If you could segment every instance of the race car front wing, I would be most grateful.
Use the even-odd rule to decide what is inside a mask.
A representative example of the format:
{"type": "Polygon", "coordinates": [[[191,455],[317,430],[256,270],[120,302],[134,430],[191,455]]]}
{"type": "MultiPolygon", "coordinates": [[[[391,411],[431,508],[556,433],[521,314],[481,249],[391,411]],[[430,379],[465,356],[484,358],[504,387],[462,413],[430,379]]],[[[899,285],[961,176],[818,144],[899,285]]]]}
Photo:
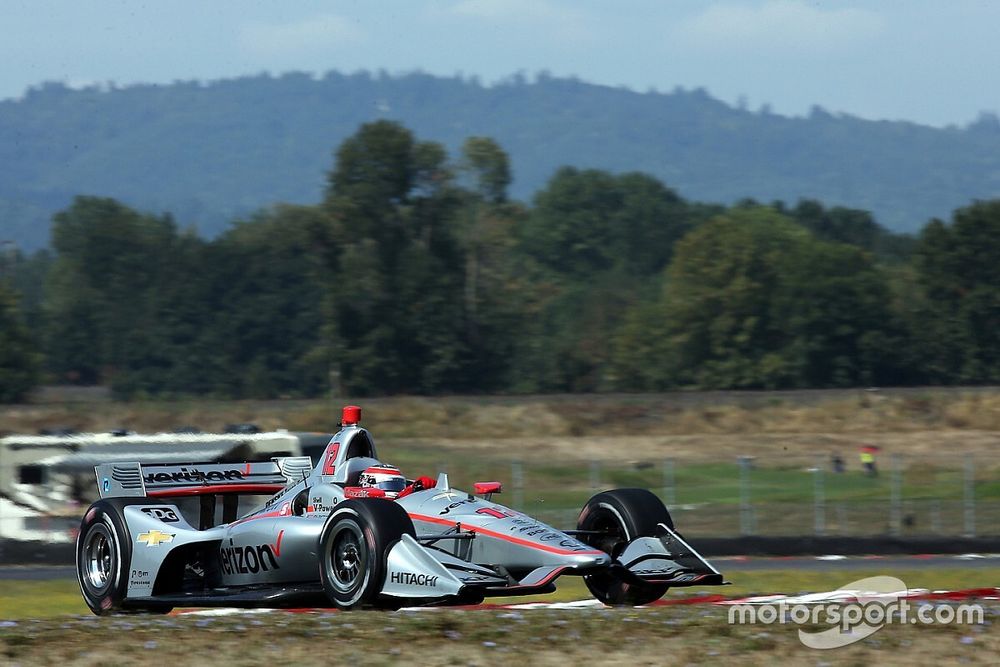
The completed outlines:
{"type": "Polygon", "coordinates": [[[631,541],[620,556],[615,567],[619,575],[626,579],[631,579],[639,583],[664,584],[674,587],[698,585],[721,585],[729,583],[724,580],[722,574],[717,570],[679,535],[665,524],[661,523],[657,527],[658,533],[656,537],[640,537],[631,541]]]}
{"type": "MultiPolygon", "coordinates": [[[[444,539],[476,539],[473,533],[449,533],[413,537],[406,535],[388,552],[386,580],[382,590],[383,595],[404,598],[446,598],[461,597],[473,592],[487,597],[535,594],[554,590],[553,581],[563,574],[586,574],[594,570],[584,570],[568,565],[539,567],[516,579],[502,568],[475,564],[428,545],[444,539]]],[[[636,583],[667,585],[673,587],[726,584],[721,573],[717,570],[672,529],[661,523],[656,537],[640,537],[631,541],[618,559],[597,569],[609,569],[622,578],[636,583]]]]}

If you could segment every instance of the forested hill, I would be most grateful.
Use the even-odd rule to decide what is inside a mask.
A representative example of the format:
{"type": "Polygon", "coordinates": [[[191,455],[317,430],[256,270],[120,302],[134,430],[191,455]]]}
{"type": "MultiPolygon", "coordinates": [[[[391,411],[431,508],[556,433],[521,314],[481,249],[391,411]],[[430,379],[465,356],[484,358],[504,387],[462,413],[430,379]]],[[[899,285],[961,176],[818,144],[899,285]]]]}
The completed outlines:
{"type": "Polygon", "coordinates": [[[0,241],[13,240],[27,251],[47,244],[50,214],[67,206],[75,194],[107,195],[144,210],[172,213],[181,226],[193,225],[212,236],[236,217],[273,202],[318,203],[335,148],[364,122],[379,118],[398,119],[424,139],[440,141],[453,151],[470,135],[492,136],[512,156],[513,196],[528,200],[561,165],[651,173],[689,199],[727,203],[743,198],[795,201],[802,197],[873,211],[880,223],[896,231],[915,231],[933,216],[943,217],[972,200],[1000,197],[1000,122],[991,114],[964,128],[935,129],[904,122],[874,122],[815,110],[805,119],[730,107],[699,90],[648,94],[543,76],[532,82],[518,78],[486,88],[473,80],[415,74],[400,76],[331,73],[318,80],[306,74],[266,75],[210,83],[180,82],[167,86],[145,85],[114,89],[72,90],[55,83],[32,89],[23,99],[0,102],[0,241]]]}

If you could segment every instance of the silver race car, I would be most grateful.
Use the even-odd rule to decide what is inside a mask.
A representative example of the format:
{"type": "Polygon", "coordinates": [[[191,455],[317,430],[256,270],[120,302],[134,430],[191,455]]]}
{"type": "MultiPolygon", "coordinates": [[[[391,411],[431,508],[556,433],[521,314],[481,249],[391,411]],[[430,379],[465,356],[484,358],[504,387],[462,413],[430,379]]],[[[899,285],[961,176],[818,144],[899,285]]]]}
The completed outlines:
{"type": "Polygon", "coordinates": [[[581,575],[596,599],[610,605],[642,605],[660,598],[669,587],[724,584],[722,575],[676,533],[668,511],[657,497],[645,489],[617,489],[596,494],[583,507],[575,529],[560,531],[490,500],[501,488],[497,482],[475,483],[474,495],[450,487],[447,476],[406,480],[396,469],[379,461],[371,435],[360,424],[360,407],[345,407],[341,429],[330,441],[315,468],[309,457],[285,457],[266,462],[175,465],[105,464],[95,467],[102,497],[85,512],[76,545],[78,578],[85,602],[97,615],[127,610],[164,612],[178,606],[391,608],[433,604],[476,604],[488,597],[552,592],[558,576],[581,575]],[[261,506],[239,517],[239,496],[271,495],[261,506]]]}

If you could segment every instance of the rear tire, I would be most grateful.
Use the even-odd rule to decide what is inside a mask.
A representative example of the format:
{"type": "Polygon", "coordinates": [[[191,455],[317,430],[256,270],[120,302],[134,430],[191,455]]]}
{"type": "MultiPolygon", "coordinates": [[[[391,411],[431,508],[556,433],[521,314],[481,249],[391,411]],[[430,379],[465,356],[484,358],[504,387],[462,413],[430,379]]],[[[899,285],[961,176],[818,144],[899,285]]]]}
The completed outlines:
{"type": "Polygon", "coordinates": [[[319,538],[320,578],[328,598],[340,609],[352,609],[360,606],[393,607],[392,601],[380,602],[378,597],[385,580],[387,568],[386,563],[388,551],[405,534],[415,536],[413,524],[405,510],[395,502],[381,499],[351,499],[338,504],[327,519],[319,538]]]}
{"type": "MultiPolygon", "coordinates": [[[[580,539],[589,545],[610,555],[613,559],[617,559],[630,541],[638,537],[655,536],[657,525],[662,523],[673,529],[673,522],[667,509],[657,496],[645,489],[617,489],[597,494],[586,503],[579,516],[577,526],[578,530],[603,531],[600,535],[581,535],[580,539]]],[[[635,606],[648,604],[662,597],[669,587],[661,584],[638,584],[625,581],[610,571],[602,571],[583,576],[585,583],[595,598],[605,604],[615,606],[635,606]]]]}
{"type": "Polygon", "coordinates": [[[132,555],[132,542],[124,517],[124,507],[131,505],[155,504],[142,499],[103,499],[94,503],[87,511],[81,523],[76,545],[76,563],[81,592],[87,606],[97,615],[143,611],[155,613],[165,613],[171,610],[170,606],[139,607],[125,606],[132,555]]]}
{"type": "Polygon", "coordinates": [[[147,606],[132,606],[127,603],[129,569],[132,565],[132,539],[125,521],[125,508],[130,505],[150,505],[149,498],[109,498],[98,501],[89,507],[80,524],[80,532],[76,539],[76,574],[80,584],[80,592],[91,611],[100,616],[118,613],[145,612],[156,614],[165,614],[173,608],[167,605],[147,606]]]}

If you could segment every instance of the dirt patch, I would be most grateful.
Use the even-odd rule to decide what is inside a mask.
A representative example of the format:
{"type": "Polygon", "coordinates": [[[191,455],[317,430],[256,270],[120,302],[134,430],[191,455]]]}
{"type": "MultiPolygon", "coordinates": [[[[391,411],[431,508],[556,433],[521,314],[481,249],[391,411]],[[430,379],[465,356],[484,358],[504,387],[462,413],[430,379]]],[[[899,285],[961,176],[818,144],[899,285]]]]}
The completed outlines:
{"type": "Polygon", "coordinates": [[[470,612],[441,610],[427,612],[296,614],[270,613],[232,617],[90,617],[29,621],[0,629],[0,654],[9,662],[24,665],[122,665],[158,663],[198,664],[215,655],[234,665],[272,665],[276,662],[304,665],[352,664],[375,665],[417,662],[422,665],[486,665],[516,663],[536,665],[597,664],[714,664],[736,660],[741,664],[770,665],[777,660],[811,664],[832,660],[839,663],[900,665],[953,663],[993,664],[1000,647],[1000,624],[933,626],[888,626],[867,640],[832,652],[817,652],[800,644],[795,625],[729,625],[725,609],[700,606],[640,609],[501,611],[470,612]]]}

